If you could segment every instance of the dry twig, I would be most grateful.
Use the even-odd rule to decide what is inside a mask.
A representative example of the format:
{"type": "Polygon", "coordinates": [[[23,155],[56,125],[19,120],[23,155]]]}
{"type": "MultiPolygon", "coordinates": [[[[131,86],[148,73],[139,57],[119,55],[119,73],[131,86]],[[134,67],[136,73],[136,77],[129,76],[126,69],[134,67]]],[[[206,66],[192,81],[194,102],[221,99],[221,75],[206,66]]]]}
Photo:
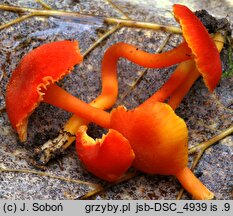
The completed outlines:
{"type": "Polygon", "coordinates": [[[101,16],[83,14],[76,12],[67,11],[59,10],[37,9],[25,7],[20,7],[4,5],[0,5],[0,10],[4,10],[9,11],[20,13],[30,13],[25,15],[7,23],[0,26],[0,30],[7,27],[20,22],[30,17],[38,16],[49,17],[47,16],[63,17],[67,17],[79,19],[81,23],[81,21],[98,23],[100,22],[108,24],[112,24],[116,25],[116,24],[127,27],[141,28],[145,29],[160,30],[170,32],[176,34],[182,34],[181,29],[173,26],[168,26],[155,23],[147,22],[135,21],[137,20],[124,19],[109,17],[99,17],[101,16]]]}

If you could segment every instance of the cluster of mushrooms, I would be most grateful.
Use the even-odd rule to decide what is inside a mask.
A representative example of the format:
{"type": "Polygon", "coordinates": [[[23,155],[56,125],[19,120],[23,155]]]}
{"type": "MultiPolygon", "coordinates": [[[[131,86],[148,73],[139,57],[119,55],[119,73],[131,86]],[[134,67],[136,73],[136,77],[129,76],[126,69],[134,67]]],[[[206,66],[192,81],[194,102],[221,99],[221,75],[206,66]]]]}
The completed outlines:
{"type": "Polygon", "coordinates": [[[100,95],[89,104],[86,103],[71,95],[55,84],[72,70],[75,65],[81,63],[83,59],[79,51],[77,41],[61,41],[45,44],[31,51],[25,55],[17,67],[13,72],[7,87],[6,98],[7,112],[11,123],[19,135],[20,141],[26,141],[27,131],[28,118],[41,101],[51,104],[75,114],[69,127],[69,131],[76,134],[76,148],[78,157],[89,171],[100,178],[110,182],[117,181],[132,165],[136,169],[149,174],[174,175],[194,199],[211,199],[215,196],[199,181],[188,167],[188,129],[183,119],[178,116],[174,112],[197,78],[202,76],[208,89],[212,92],[219,82],[222,72],[219,52],[222,48],[222,43],[218,43],[218,34],[211,37],[206,29],[194,13],[185,6],[174,4],[173,9],[176,20],[181,24],[184,40],[181,44],[172,50],[159,54],[151,54],[125,43],[117,43],[108,48],[104,55],[102,63],[102,90],[100,95]],[[112,107],[116,101],[118,95],[117,64],[118,58],[125,58],[134,63],[147,68],[161,68],[179,64],[174,72],[163,86],[146,101],[133,110],[127,110],[124,106],[120,106],[110,112],[103,111],[112,107]],[[86,134],[88,122],[93,122],[110,131],[100,139],[95,140],[86,134]]]}

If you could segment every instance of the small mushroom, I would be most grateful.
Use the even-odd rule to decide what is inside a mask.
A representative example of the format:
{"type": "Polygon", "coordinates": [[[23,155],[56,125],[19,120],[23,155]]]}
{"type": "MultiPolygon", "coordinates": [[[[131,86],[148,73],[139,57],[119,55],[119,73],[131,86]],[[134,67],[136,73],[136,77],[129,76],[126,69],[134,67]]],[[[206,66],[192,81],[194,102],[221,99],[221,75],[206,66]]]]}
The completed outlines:
{"type": "Polygon", "coordinates": [[[111,112],[111,127],[120,132],[129,140],[135,155],[133,166],[137,169],[150,174],[175,175],[186,190],[192,195],[194,199],[210,199],[214,196],[194,175],[187,166],[188,162],[188,130],[184,120],[177,116],[168,104],[158,102],[151,106],[139,107],[128,112],[124,107],[119,107],[111,112]],[[191,185],[195,182],[195,186],[191,185]]]}
{"type": "Polygon", "coordinates": [[[211,91],[216,87],[220,80],[222,72],[220,55],[219,53],[223,47],[224,41],[224,37],[220,33],[216,33],[212,39],[211,37],[206,29],[193,12],[185,6],[176,4],[173,7],[175,16],[180,23],[183,31],[183,35],[188,45],[192,51],[192,59],[180,63],[174,72],[169,79],[159,91],[158,91],[143,104],[144,106],[148,103],[152,104],[157,101],[163,102],[170,97],[168,102],[174,110],[178,106],[182,99],[187,93],[197,78],[202,75],[207,88],[211,91]]]}
{"type": "Polygon", "coordinates": [[[28,119],[31,114],[43,99],[43,89],[46,89],[48,85],[51,85],[62,78],[71,71],[74,65],[80,63],[82,60],[82,56],[80,55],[77,42],[67,41],[61,41],[45,44],[33,50],[23,57],[20,63],[14,71],[7,86],[6,97],[6,105],[7,113],[12,125],[17,131],[21,141],[26,141],[28,119]]]}
{"type": "Polygon", "coordinates": [[[124,170],[128,169],[131,163],[136,169],[150,174],[175,175],[187,191],[192,195],[194,199],[209,199],[213,198],[213,194],[198,180],[187,166],[188,162],[188,132],[187,127],[184,121],[174,113],[173,109],[165,103],[158,102],[150,106],[140,106],[132,110],[127,110],[122,106],[115,109],[110,113],[110,122],[109,127],[111,132],[106,135],[102,141],[95,141],[86,135],[86,128],[80,127],[77,133],[76,142],[76,146],[77,152],[81,160],[90,172],[108,181],[114,181],[121,177],[124,170]],[[121,157],[120,165],[117,165],[116,157],[121,157]],[[109,173],[114,173],[114,178],[109,178],[109,173]],[[194,188],[189,182],[196,183],[194,188]],[[103,143],[103,148],[99,147],[99,143],[103,143]],[[119,132],[114,135],[111,130],[119,132]],[[115,172],[120,167],[120,172],[115,172]],[[107,147],[104,148],[105,141],[107,147]],[[130,143],[132,150],[128,146],[130,143]]]}
{"type": "MultiPolygon", "coordinates": [[[[188,92],[191,87],[194,83],[200,76],[201,75],[197,67],[190,69],[190,71],[186,77],[184,82],[172,93],[170,99],[169,97],[168,104],[174,109],[176,109],[177,108],[184,97],[188,92]]],[[[216,33],[213,37],[213,39],[217,48],[219,53],[220,53],[224,45],[225,40],[221,33],[216,33]]]]}
{"type": "Polygon", "coordinates": [[[83,58],[79,52],[78,46],[78,42],[66,41],[59,41],[45,44],[33,50],[23,57],[23,58],[17,67],[13,72],[7,87],[6,96],[6,107],[8,115],[12,125],[18,133],[21,141],[25,141],[27,136],[27,130],[28,118],[41,101],[43,101],[67,110],[85,118],[97,119],[97,122],[104,127],[106,123],[106,119],[104,116],[98,115],[99,110],[88,105],[70,94],[55,84],[58,81],[71,71],[74,66],[82,61],[83,58]],[[102,122],[101,118],[105,120],[102,122]]]}
{"type": "Polygon", "coordinates": [[[76,134],[77,139],[76,146],[78,156],[80,160],[84,163],[86,168],[92,173],[98,177],[104,180],[111,182],[118,180],[127,170],[131,166],[135,156],[130,144],[126,138],[122,136],[122,134],[115,130],[111,129],[110,128],[109,132],[100,139],[95,140],[86,134],[87,126],[81,126],[78,131],[77,136],[76,134]]]}
{"type": "Polygon", "coordinates": [[[128,110],[122,106],[115,109],[111,112],[111,127],[124,135],[124,137],[128,139],[135,153],[134,167],[144,172],[152,174],[158,174],[169,175],[174,174],[179,170],[183,168],[187,165],[188,157],[188,131],[185,122],[179,117],[175,113],[167,104],[158,102],[151,107],[150,106],[144,107],[138,107],[132,110],[128,110]]]}

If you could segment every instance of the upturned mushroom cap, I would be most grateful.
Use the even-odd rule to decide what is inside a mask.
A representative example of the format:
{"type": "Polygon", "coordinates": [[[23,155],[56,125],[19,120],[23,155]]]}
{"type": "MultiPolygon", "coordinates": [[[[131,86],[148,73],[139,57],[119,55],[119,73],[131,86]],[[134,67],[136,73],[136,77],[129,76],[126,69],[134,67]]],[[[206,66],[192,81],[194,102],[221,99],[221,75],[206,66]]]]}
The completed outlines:
{"type": "Polygon", "coordinates": [[[134,167],[144,172],[152,174],[159,174],[172,175],[187,166],[188,158],[188,131],[185,122],[181,118],[176,115],[170,106],[164,103],[157,102],[152,106],[146,106],[137,108],[131,111],[127,111],[124,107],[119,107],[111,112],[111,127],[124,135],[129,141],[135,154],[134,167]]]}
{"type": "Polygon", "coordinates": [[[28,119],[30,115],[43,99],[43,94],[41,90],[46,89],[46,86],[58,81],[71,71],[75,65],[81,62],[83,58],[80,54],[77,41],[59,41],[45,44],[31,51],[26,55],[23,58],[17,67],[13,72],[7,87],[6,96],[6,105],[8,116],[12,125],[17,131],[21,141],[26,141],[28,119]]]}
{"type": "Polygon", "coordinates": [[[79,159],[81,160],[87,169],[89,171],[93,174],[104,180],[111,182],[118,180],[128,169],[131,166],[134,159],[134,153],[127,139],[121,134],[115,130],[110,129],[109,132],[100,139],[95,140],[86,134],[87,126],[81,126],[78,131],[76,137],[76,148],[79,159]]]}
{"type": "Polygon", "coordinates": [[[219,82],[222,72],[220,56],[218,51],[213,40],[210,36],[207,30],[201,22],[190,9],[183,5],[175,4],[173,7],[174,14],[176,18],[180,24],[182,29],[183,35],[194,56],[194,59],[196,63],[196,67],[203,77],[205,83],[209,90],[212,92],[219,82]]]}

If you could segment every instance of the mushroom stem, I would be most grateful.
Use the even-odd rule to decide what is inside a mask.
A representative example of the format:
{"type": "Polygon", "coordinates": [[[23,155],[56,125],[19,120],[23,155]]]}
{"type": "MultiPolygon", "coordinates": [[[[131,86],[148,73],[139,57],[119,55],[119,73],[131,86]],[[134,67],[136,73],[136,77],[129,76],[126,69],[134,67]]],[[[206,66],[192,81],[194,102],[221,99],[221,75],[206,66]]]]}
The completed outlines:
{"type": "MultiPolygon", "coordinates": [[[[86,119],[84,119],[76,115],[73,115],[67,122],[64,127],[64,131],[71,133],[74,136],[81,125],[86,125],[90,122],[86,119]]],[[[113,102],[111,95],[104,95],[103,93],[100,95],[90,103],[89,104],[93,107],[103,110],[111,108],[112,104],[113,106],[112,100],[113,102]]],[[[75,137],[71,135],[63,147],[64,149],[70,145],[74,140],[75,142],[75,137]]],[[[102,112],[106,113],[104,111],[102,112]]],[[[107,114],[103,114],[105,115],[107,114]]],[[[108,119],[108,116],[107,117],[108,119]]]]}
{"type": "Polygon", "coordinates": [[[177,47],[169,51],[163,53],[157,54],[148,53],[144,51],[140,50],[136,47],[132,45],[124,43],[118,43],[111,46],[106,52],[103,58],[102,65],[102,95],[110,95],[107,100],[113,100],[109,103],[114,104],[117,98],[118,92],[117,69],[117,63],[118,59],[122,57],[134,63],[144,67],[151,68],[161,68],[173,65],[189,59],[191,58],[191,52],[186,43],[187,42],[183,42],[177,47]]]}
{"type": "Polygon", "coordinates": [[[105,128],[109,128],[110,124],[110,114],[100,109],[98,109],[84,102],[73,96],[61,88],[54,84],[47,87],[47,90],[42,91],[45,93],[44,98],[44,102],[45,102],[63,109],[75,114],[88,121],[93,122],[105,128]]]}
{"type": "Polygon", "coordinates": [[[156,102],[163,102],[174,93],[176,89],[182,84],[189,74],[195,67],[195,64],[193,60],[190,60],[180,63],[176,69],[166,83],[155,93],[148,99],[142,104],[139,106],[143,106],[152,105],[156,102]]]}
{"type": "Polygon", "coordinates": [[[175,175],[184,188],[191,194],[192,194],[193,198],[199,200],[209,200],[214,198],[214,194],[211,192],[203,185],[199,179],[197,179],[190,169],[187,167],[186,167],[180,171],[175,175]]]}
{"type": "Polygon", "coordinates": [[[168,103],[174,110],[178,107],[180,103],[187,93],[194,83],[198,78],[200,75],[199,71],[196,68],[190,72],[186,78],[185,82],[182,85],[182,87],[178,87],[173,93],[169,99],[168,103]]]}
{"type": "Polygon", "coordinates": [[[149,53],[139,49],[136,47],[132,45],[125,43],[121,42],[116,44],[115,44],[108,48],[104,56],[103,61],[102,67],[104,71],[103,72],[103,76],[107,77],[111,75],[114,68],[110,65],[116,65],[117,60],[121,57],[125,58],[134,63],[144,67],[153,68],[162,68],[170,66],[189,59],[191,58],[191,51],[186,42],[183,42],[175,48],[166,52],[160,53],[149,53]]]}

